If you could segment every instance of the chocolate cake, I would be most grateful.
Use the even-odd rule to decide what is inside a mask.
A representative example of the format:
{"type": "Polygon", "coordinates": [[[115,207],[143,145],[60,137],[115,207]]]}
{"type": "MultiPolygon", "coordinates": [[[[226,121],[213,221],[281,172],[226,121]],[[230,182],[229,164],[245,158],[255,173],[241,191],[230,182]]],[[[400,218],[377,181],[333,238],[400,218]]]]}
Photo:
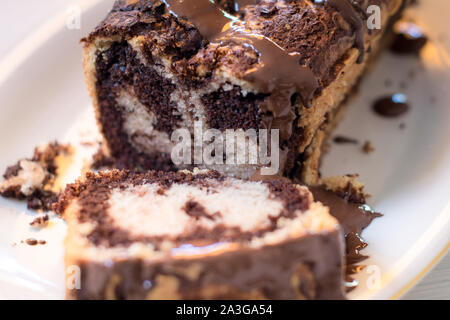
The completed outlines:
{"type": "Polygon", "coordinates": [[[314,200],[307,188],[280,180],[256,182],[221,176],[218,172],[201,170],[172,172],[150,171],[144,174],[115,170],[88,174],[77,183],[67,186],[55,208],[68,223],[65,263],[67,267],[77,266],[81,272],[80,289],[68,290],[67,297],[73,299],[339,299],[344,298],[344,238],[337,220],[330,215],[328,209],[314,200]]]}
{"type": "MultiPolygon", "coordinates": [[[[207,0],[120,0],[100,25],[84,40],[85,52],[85,70],[88,86],[93,99],[99,124],[108,146],[108,156],[115,158],[118,168],[176,170],[190,166],[174,164],[170,156],[175,144],[171,137],[175,130],[182,128],[194,133],[195,123],[200,123],[201,130],[214,129],[224,136],[228,129],[256,130],[279,129],[280,166],[278,174],[300,177],[307,184],[319,184],[318,168],[323,142],[339,118],[341,106],[354,89],[371,59],[381,47],[382,37],[399,15],[406,2],[402,0],[330,0],[326,1],[298,0],[211,1],[207,0]],[[381,11],[381,29],[368,30],[366,21],[368,5],[378,5],[381,11]]],[[[230,176],[249,178],[258,173],[261,164],[230,164],[224,155],[224,164],[192,164],[201,167],[211,168],[230,176]]],[[[250,140],[249,144],[262,148],[258,140],[250,140]]],[[[245,144],[236,148],[246,148],[245,144]]]]}

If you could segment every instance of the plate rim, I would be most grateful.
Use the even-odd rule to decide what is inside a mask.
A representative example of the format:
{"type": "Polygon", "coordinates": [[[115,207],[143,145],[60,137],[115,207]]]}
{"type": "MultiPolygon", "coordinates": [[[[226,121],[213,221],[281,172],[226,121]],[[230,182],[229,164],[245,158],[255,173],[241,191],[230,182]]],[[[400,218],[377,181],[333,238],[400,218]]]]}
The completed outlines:
{"type": "MultiPolygon", "coordinates": [[[[387,300],[396,300],[400,299],[425,277],[442,259],[450,250],[450,241],[444,242],[438,253],[433,257],[429,259],[427,265],[418,272],[406,277],[407,279],[396,285],[393,282],[400,273],[411,267],[411,263],[421,255],[432,243],[437,238],[443,234],[450,223],[450,200],[432,224],[411,247],[411,249],[396,263],[401,266],[396,269],[394,275],[390,275],[388,280],[378,292],[368,296],[370,298],[384,290],[395,291],[390,294],[385,294],[387,300]],[[401,288],[394,290],[389,290],[389,285],[401,288]],[[423,237],[427,242],[421,244],[423,237]]],[[[46,20],[41,26],[31,33],[10,51],[0,62],[0,70],[4,70],[0,75],[0,86],[2,86],[14,72],[17,69],[41,46],[42,46],[64,28],[67,17],[67,13],[61,12],[46,20]]],[[[81,10],[82,13],[94,7],[105,0],[80,0],[75,3],[81,10]]]]}

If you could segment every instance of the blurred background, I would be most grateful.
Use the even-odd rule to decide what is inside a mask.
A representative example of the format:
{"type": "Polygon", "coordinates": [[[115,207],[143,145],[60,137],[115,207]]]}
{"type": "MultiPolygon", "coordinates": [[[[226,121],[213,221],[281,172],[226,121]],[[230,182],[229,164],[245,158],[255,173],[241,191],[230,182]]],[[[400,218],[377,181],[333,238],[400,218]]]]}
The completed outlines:
{"type": "MultiPolygon", "coordinates": [[[[1,8],[0,15],[2,40],[0,44],[0,60],[4,59],[8,53],[47,21],[56,15],[69,11],[79,1],[73,0],[1,0],[1,8]]],[[[450,255],[446,255],[448,256],[442,260],[437,267],[432,270],[429,274],[404,297],[406,299],[450,299],[450,255]]],[[[115,0],[109,0],[112,4],[115,0]]]]}

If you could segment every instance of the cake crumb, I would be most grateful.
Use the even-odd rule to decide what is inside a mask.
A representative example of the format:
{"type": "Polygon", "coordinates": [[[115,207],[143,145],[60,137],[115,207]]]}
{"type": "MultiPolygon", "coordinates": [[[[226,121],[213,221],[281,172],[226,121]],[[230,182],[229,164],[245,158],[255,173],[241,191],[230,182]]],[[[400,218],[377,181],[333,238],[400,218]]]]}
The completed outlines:
{"type": "Polygon", "coordinates": [[[363,146],[362,148],[364,153],[369,154],[373,152],[374,150],[375,152],[375,150],[370,141],[366,141],[363,146]]]}
{"type": "Polygon", "coordinates": [[[59,192],[65,187],[58,184],[58,177],[60,176],[63,165],[73,154],[73,147],[69,144],[61,144],[57,142],[43,144],[35,148],[33,157],[19,160],[16,164],[7,168],[3,176],[5,181],[0,182],[0,195],[7,198],[12,198],[20,200],[25,200],[29,209],[47,211],[51,211],[51,207],[58,199],[59,192]]]}
{"type": "Polygon", "coordinates": [[[21,241],[21,243],[25,243],[30,246],[42,245],[46,245],[44,244],[48,243],[44,240],[38,240],[34,238],[30,238],[24,241],[21,241]]]}
{"type": "Polygon", "coordinates": [[[39,228],[44,227],[48,224],[49,220],[49,216],[47,213],[46,215],[35,218],[30,224],[31,226],[39,228]]]}
{"type": "Polygon", "coordinates": [[[340,144],[357,144],[360,142],[356,139],[344,136],[336,136],[333,140],[335,143],[340,144]]]}
{"type": "Polygon", "coordinates": [[[38,244],[38,240],[37,240],[33,238],[30,238],[26,240],[26,244],[30,246],[34,246],[38,244]]]}

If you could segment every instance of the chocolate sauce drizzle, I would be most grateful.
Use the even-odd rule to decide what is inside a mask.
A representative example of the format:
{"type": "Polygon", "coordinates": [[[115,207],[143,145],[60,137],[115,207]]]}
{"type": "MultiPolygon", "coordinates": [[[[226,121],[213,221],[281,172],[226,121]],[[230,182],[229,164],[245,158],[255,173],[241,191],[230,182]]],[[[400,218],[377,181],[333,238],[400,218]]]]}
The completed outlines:
{"type": "Polygon", "coordinates": [[[232,42],[241,43],[252,48],[259,53],[259,63],[258,67],[250,70],[244,78],[252,83],[263,93],[271,94],[260,106],[264,112],[271,112],[273,117],[265,121],[264,126],[268,129],[279,128],[282,139],[288,139],[292,134],[294,121],[296,116],[291,106],[291,99],[294,94],[299,94],[305,106],[310,107],[313,96],[319,85],[318,81],[310,69],[300,65],[300,57],[298,53],[289,53],[267,37],[260,34],[256,34],[246,29],[244,22],[220,9],[215,3],[208,0],[165,0],[169,10],[174,16],[185,18],[195,25],[206,38],[211,41],[232,42]]]}
{"type": "Polygon", "coordinates": [[[360,253],[360,251],[366,248],[367,244],[361,236],[362,231],[371,224],[373,220],[382,216],[382,215],[371,210],[369,206],[350,202],[345,199],[340,197],[333,192],[328,190],[324,187],[319,186],[309,187],[309,188],[314,197],[315,201],[319,201],[330,209],[330,214],[334,216],[339,222],[344,232],[346,243],[346,282],[347,292],[355,289],[359,282],[351,276],[360,272],[364,267],[359,264],[369,257],[360,253]]]}
{"type": "Polygon", "coordinates": [[[300,57],[299,53],[289,53],[267,37],[262,36],[245,29],[245,25],[240,22],[232,22],[229,30],[222,37],[225,42],[227,38],[233,41],[239,41],[248,45],[255,49],[259,54],[259,67],[251,70],[244,76],[244,79],[256,85],[259,91],[265,93],[271,93],[270,97],[266,99],[260,106],[264,111],[270,111],[274,118],[265,122],[267,129],[275,128],[280,129],[281,138],[286,139],[292,136],[293,130],[293,125],[296,115],[291,105],[291,99],[297,92],[302,100],[303,105],[309,108],[315,92],[319,85],[317,79],[309,68],[300,65],[299,61],[300,57]]]}
{"type": "MultiPolygon", "coordinates": [[[[310,69],[300,64],[300,53],[290,53],[270,39],[260,34],[256,34],[246,28],[245,22],[221,9],[216,3],[218,1],[206,0],[163,0],[171,14],[179,18],[186,19],[194,25],[208,41],[235,42],[253,48],[259,55],[259,63],[257,67],[248,71],[244,79],[252,83],[262,93],[271,94],[260,106],[263,112],[273,116],[263,118],[263,127],[267,129],[279,129],[281,138],[287,140],[292,136],[294,123],[296,115],[291,105],[292,99],[297,93],[305,107],[311,107],[311,103],[315,93],[319,86],[318,80],[310,69]]],[[[356,44],[360,51],[359,61],[362,61],[364,54],[364,27],[362,19],[353,6],[348,0],[327,0],[328,4],[340,12],[345,20],[356,30],[356,44]]],[[[234,1],[235,12],[249,4],[255,3],[255,0],[234,1]]]]}
{"type": "Polygon", "coordinates": [[[163,0],[167,7],[170,13],[178,18],[184,18],[193,23],[203,36],[210,41],[214,40],[218,34],[222,33],[223,29],[230,21],[230,17],[212,2],[208,0],[163,0]]]}

